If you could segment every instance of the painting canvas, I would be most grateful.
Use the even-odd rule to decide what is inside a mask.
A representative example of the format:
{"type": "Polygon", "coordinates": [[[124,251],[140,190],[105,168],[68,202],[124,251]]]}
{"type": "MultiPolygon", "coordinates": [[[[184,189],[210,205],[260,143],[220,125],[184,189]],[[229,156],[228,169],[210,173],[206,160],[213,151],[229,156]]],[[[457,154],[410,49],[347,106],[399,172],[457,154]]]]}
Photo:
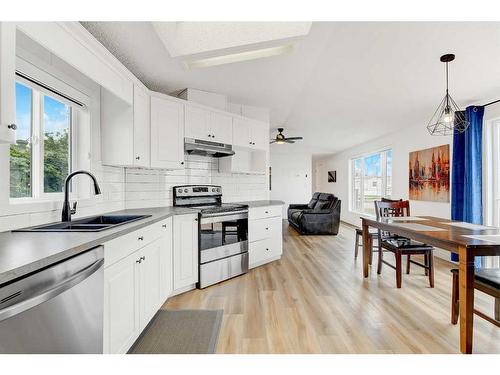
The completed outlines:
{"type": "Polygon", "coordinates": [[[450,202],[450,160],[449,145],[443,145],[437,147],[411,152],[409,156],[409,199],[414,200],[442,202],[450,202]]]}
{"type": "Polygon", "coordinates": [[[336,182],[336,171],[328,171],[328,180],[329,184],[331,182],[336,182]]]}

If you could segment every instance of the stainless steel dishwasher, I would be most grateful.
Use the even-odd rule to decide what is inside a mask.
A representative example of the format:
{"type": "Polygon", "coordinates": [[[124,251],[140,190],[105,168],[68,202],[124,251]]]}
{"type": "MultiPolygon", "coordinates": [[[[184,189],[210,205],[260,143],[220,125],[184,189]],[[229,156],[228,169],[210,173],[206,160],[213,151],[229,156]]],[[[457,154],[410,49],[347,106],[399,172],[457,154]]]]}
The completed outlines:
{"type": "Polygon", "coordinates": [[[7,284],[0,286],[0,353],[102,353],[103,339],[103,311],[104,267],[103,248],[100,246],[17,280],[7,284]]]}

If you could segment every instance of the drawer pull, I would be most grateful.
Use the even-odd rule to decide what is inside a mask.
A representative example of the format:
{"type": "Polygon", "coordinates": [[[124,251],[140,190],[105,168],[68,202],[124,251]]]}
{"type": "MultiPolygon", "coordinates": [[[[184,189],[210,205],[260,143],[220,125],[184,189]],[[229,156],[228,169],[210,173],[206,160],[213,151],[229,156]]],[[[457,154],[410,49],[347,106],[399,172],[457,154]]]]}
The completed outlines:
{"type": "Polygon", "coordinates": [[[145,237],[141,236],[137,238],[139,239],[138,240],[142,241],[145,239],[143,238],[145,237]]]}
{"type": "Polygon", "coordinates": [[[140,257],[137,261],[136,259],[136,263],[139,263],[139,265],[142,261],[140,257]]]}
{"type": "Polygon", "coordinates": [[[167,228],[167,225],[165,224],[162,225],[163,228],[167,228]]]}
{"type": "Polygon", "coordinates": [[[269,230],[269,228],[267,227],[264,229],[269,230]]]}
{"type": "Polygon", "coordinates": [[[141,260],[145,260],[146,259],[145,256],[143,256],[139,259],[141,260]]]}
{"type": "Polygon", "coordinates": [[[266,251],[269,251],[269,248],[266,248],[266,251]]]}
{"type": "Polygon", "coordinates": [[[270,212],[266,211],[265,210],[265,214],[268,214],[270,212]]]}

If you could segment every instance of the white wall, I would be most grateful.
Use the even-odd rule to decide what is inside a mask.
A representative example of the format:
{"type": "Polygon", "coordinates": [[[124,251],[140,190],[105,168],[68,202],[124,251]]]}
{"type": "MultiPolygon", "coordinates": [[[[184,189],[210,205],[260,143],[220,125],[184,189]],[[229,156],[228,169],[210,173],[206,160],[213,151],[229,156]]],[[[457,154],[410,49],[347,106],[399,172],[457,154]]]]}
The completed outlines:
{"type": "MultiPolygon", "coordinates": [[[[320,158],[314,161],[314,166],[318,175],[316,190],[334,193],[342,200],[342,206],[341,219],[354,225],[360,225],[359,213],[349,211],[349,160],[356,156],[386,148],[391,148],[393,152],[393,192],[392,197],[396,199],[408,199],[408,178],[409,152],[446,144],[450,144],[450,159],[452,154],[452,136],[431,136],[424,125],[405,128],[399,131],[362,144],[332,156],[320,158]],[[327,183],[327,174],[328,170],[337,170],[337,183],[327,183]]],[[[418,201],[411,201],[411,215],[432,215],[445,218],[450,218],[450,203],[418,201]]]]}
{"type": "MultiPolygon", "coordinates": [[[[308,203],[312,194],[312,154],[303,152],[285,153],[278,153],[271,149],[270,163],[272,170],[272,189],[270,195],[271,199],[281,200],[285,202],[283,209],[283,217],[286,217],[286,212],[289,204],[294,203],[308,203]]],[[[286,147],[286,145],[274,147],[286,147]]]]}

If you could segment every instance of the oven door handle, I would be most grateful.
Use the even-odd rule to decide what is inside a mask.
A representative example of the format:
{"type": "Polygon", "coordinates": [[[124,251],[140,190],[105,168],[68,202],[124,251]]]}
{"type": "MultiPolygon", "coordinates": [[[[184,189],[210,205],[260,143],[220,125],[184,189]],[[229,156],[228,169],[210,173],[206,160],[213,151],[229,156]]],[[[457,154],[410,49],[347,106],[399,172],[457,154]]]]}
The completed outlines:
{"type": "Polygon", "coordinates": [[[232,212],[221,213],[207,214],[201,214],[201,224],[213,223],[229,221],[245,219],[248,219],[248,211],[236,211],[232,212]]]}

